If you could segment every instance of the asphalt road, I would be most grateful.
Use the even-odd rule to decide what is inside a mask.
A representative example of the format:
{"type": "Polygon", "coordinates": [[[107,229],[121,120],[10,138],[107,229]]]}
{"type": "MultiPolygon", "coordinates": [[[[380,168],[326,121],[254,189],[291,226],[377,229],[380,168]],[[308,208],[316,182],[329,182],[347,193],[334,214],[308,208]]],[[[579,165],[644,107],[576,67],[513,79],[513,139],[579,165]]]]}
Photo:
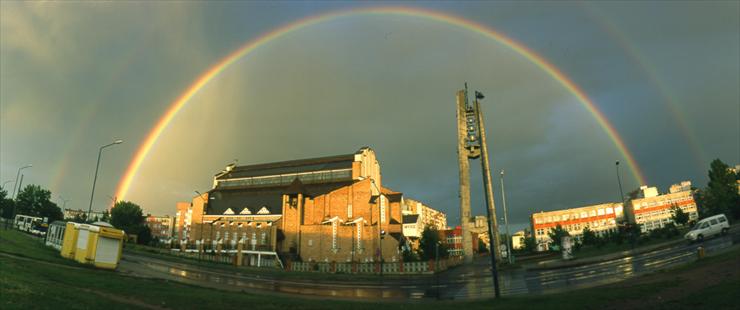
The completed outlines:
{"type": "MultiPolygon", "coordinates": [[[[494,293],[488,257],[479,257],[471,264],[458,267],[436,276],[417,279],[386,279],[382,282],[319,282],[307,280],[289,280],[237,272],[228,272],[126,253],[119,267],[121,272],[133,275],[166,279],[187,283],[235,291],[293,294],[318,297],[329,297],[357,299],[472,299],[493,297],[494,293]]],[[[638,275],[697,260],[697,246],[702,245],[708,255],[730,248],[737,240],[739,235],[737,231],[730,235],[705,241],[701,244],[690,245],[685,243],[646,253],[587,265],[545,270],[509,270],[501,272],[499,281],[502,295],[511,295],[549,293],[591,287],[620,281],[638,275]]]]}

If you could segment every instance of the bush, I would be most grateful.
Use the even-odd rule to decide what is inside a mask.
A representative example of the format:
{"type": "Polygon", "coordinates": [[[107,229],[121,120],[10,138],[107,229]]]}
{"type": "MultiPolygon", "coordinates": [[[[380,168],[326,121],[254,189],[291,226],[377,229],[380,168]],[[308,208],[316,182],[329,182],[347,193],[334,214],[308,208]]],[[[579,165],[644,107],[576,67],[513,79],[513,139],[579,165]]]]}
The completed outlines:
{"type": "Polygon", "coordinates": [[[665,237],[668,238],[674,237],[680,235],[680,232],[674,223],[667,223],[663,228],[665,237]]]}
{"type": "Polygon", "coordinates": [[[420,260],[420,258],[418,254],[414,251],[408,250],[404,250],[402,253],[404,262],[415,262],[420,260]]]}

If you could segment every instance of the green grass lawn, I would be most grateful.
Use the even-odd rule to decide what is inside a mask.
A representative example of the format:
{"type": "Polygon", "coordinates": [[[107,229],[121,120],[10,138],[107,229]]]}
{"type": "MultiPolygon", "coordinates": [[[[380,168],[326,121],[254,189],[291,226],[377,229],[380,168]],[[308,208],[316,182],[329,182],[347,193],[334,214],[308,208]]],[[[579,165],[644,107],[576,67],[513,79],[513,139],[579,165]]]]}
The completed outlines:
{"type": "MultiPolygon", "coordinates": [[[[18,232],[0,229],[0,252],[22,255],[28,259],[0,255],[0,308],[7,309],[53,308],[58,309],[128,309],[160,307],[182,309],[217,309],[230,308],[287,309],[377,309],[380,304],[376,301],[360,302],[303,298],[281,295],[224,291],[162,280],[130,277],[114,271],[100,270],[64,261],[55,250],[49,250],[38,241],[18,232]]],[[[618,287],[588,289],[560,294],[511,297],[501,299],[457,302],[453,301],[395,302],[385,302],[380,305],[384,310],[399,309],[449,309],[453,307],[463,309],[517,309],[546,307],[550,309],[576,309],[597,308],[626,298],[635,299],[658,294],[665,289],[682,285],[681,281],[670,279],[656,283],[632,285],[622,285],[618,287]]],[[[728,279],[721,284],[695,292],[695,296],[714,296],[710,301],[703,298],[698,301],[692,295],[665,306],[682,308],[727,306],[728,299],[733,299],[739,283],[739,279],[728,279]]],[[[683,267],[685,271],[700,266],[738,258],[740,251],[736,250],[701,262],[695,266],[683,267]]]]}

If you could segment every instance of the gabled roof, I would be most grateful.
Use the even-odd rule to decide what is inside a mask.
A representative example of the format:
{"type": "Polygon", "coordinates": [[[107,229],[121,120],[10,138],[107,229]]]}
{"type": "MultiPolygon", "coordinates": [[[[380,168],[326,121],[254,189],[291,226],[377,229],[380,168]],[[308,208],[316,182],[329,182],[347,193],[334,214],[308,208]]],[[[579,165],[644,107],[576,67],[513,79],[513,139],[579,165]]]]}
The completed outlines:
{"type": "Polygon", "coordinates": [[[300,179],[296,177],[293,181],[288,187],[285,191],[286,194],[291,194],[289,195],[296,194],[307,194],[307,191],[304,185],[300,180],[300,179]]]}
{"type": "Polygon", "coordinates": [[[381,187],[381,193],[387,197],[390,202],[398,202],[402,200],[403,194],[400,192],[395,191],[385,187],[381,187]]]}
{"type": "Polygon", "coordinates": [[[359,217],[345,223],[347,225],[355,224],[359,223],[364,224],[368,222],[362,217],[359,217]]]}
{"type": "Polygon", "coordinates": [[[344,222],[342,219],[337,216],[334,216],[334,217],[326,219],[320,223],[322,224],[326,224],[330,223],[337,222],[341,223],[344,222]]]}

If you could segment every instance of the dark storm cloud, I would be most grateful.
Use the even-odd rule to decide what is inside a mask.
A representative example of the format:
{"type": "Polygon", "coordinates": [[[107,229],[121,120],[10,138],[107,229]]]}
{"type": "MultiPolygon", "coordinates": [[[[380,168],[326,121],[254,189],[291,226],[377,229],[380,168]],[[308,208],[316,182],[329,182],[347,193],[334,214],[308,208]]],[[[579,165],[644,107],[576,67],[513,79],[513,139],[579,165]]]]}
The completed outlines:
{"type": "MultiPolygon", "coordinates": [[[[505,168],[510,221],[522,228],[531,212],[619,200],[614,161],[623,159],[608,136],[579,102],[551,77],[506,47],[470,31],[419,18],[366,16],[333,20],[297,31],[263,46],[215,78],[178,114],[147,157],[127,198],[142,204],[149,213],[173,214],[174,204],[210,187],[212,175],[235,159],[244,164],[348,153],[368,144],[378,152],[385,185],[448,213],[450,225],[459,222],[454,109],[454,95],[465,80],[488,96],[483,104],[495,172],[505,168]]],[[[332,4],[214,3],[204,5],[163,3],[134,6],[123,4],[2,3],[0,48],[0,129],[1,181],[12,179],[19,164],[32,161],[35,167],[27,172],[30,182],[39,183],[72,200],[71,207],[86,207],[97,148],[115,137],[128,141],[105,152],[96,208],[104,206],[139,143],[166,108],[201,72],[248,40],[279,25],[337,7],[332,4]]],[[[592,4],[593,8],[618,27],[669,90],[678,106],[667,106],[645,72],[595,17],[580,5],[531,3],[469,3],[460,4],[430,3],[422,5],[463,16],[495,28],[544,56],[582,87],[623,136],[652,185],[664,187],[688,178],[698,185],[705,183],[705,167],[697,167],[686,138],[676,133],[682,120],[699,138],[699,148],[710,157],[719,157],[731,164],[740,160],[740,124],[737,3],[705,5],[665,3],[592,4]],[[673,119],[667,108],[680,109],[686,120],[673,119]]],[[[474,214],[484,214],[479,162],[471,162],[474,214]]],[[[626,191],[639,186],[626,168],[623,172],[626,191]]],[[[494,187],[500,211],[499,173],[494,173],[494,187]]]]}

